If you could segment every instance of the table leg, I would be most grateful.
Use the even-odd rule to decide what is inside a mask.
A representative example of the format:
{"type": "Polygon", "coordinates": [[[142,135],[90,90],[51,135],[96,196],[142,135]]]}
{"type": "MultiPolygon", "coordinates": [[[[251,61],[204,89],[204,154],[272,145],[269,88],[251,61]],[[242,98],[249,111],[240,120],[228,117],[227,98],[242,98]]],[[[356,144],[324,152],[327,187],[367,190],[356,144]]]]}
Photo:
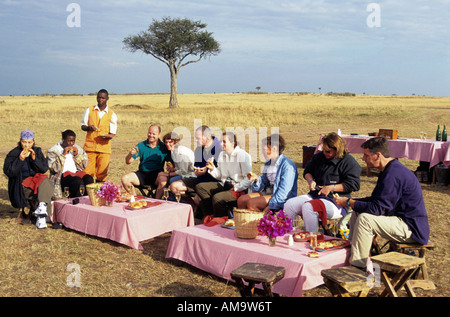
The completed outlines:
{"type": "Polygon", "coordinates": [[[416,297],[414,292],[413,289],[409,283],[410,279],[414,274],[420,267],[419,268],[415,268],[408,271],[404,274],[402,278],[395,287],[396,291],[397,291],[402,287],[404,286],[406,291],[410,297],[416,297]]]}
{"type": "Polygon", "coordinates": [[[246,287],[250,297],[253,297],[254,293],[255,283],[254,281],[252,281],[248,282],[248,283],[247,287],[246,287]]]}
{"type": "Polygon", "coordinates": [[[242,279],[240,278],[236,278],[235,281],[240,293],[242,297],[247,297],[245,286],[242,279]]]}
{"type": "Polygon", "coordinates": [[[274,297],[274,295],[272,291],[273,285],[270,283],[265,283],[263,282],[262,284],[267,296],[270,297],[274,297]]]}
{"type": "Polygon", "coordinates": [[[383,297],[387,296],[388,294],[388,293],[393,297],[398,297],[397,293],[396,293],[394,288],[390,281],[388,276],[387,276],[386,272],[382,272],[381,274],[381,278],[384,285],[385,285],[385,289],[383,291],[380,296],[383,297]]]}
{"type": "Polygon", "coordinates": [[[412,287],[409,281],[412,276],[420,268],[415,268],[407,271],[403,271],[398,273],[394,275],[394,277],[390,280],[385,271],[381,273],[381,278],[385,287],[383,291],[380,296],[383,297],[388,296],[388,294],[393,297],[398,297],[397,291],[401,289],[404,286],[408,296],[412,297],[416,297],[412,287]]]}

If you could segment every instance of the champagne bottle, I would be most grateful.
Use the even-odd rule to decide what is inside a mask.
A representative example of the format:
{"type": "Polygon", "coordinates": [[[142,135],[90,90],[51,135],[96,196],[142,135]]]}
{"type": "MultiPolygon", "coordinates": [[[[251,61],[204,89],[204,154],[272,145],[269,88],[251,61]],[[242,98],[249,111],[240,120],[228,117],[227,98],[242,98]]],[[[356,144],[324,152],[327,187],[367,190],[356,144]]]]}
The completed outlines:
{"type": "Polygon", "coordinates": [[[441,141],[441,135],[440,126],[439,124],[436,132],[436,141],[441,141]]]}
{"type": "Polygon", "coordinates": [[[447,140],[447,134],[446,127],[444,124],[444,128],[442,134],[442,141],[446,142],[447,140]]]}

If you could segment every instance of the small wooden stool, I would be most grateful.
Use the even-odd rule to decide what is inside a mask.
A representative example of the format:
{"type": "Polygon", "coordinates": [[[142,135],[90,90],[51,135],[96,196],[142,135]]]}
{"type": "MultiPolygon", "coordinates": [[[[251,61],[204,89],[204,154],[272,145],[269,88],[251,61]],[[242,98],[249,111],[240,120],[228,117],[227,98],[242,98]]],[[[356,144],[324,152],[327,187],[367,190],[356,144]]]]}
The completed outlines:
{"type": "MultiPolygon", "coordinates": [[[[397,243],[391,240],[390,245],[391,250],[402,253],[406,254],[410,251],[416,251],[419,253],[419,257],[425,259],[425,255],[427,250],[433,250],[436,246],[430,241],[425,245],[414,243],[397,243]]],[[[425,290],[432,290],[436,288],[433,282],[429,279],[427,270],[426,261],[425,261],[420,270],[422,274],[422,278],[420,280],[418,275],[419,270],[410,282],[412,287],[417,287],[421,288],[425,290]]]]}
{"type": "Polygon", "coordinates": [[[382,297],[390,295],[394,297],[398,297],[397,291],[401,288],[404,287],[408,295],[415,298],[415,294],[410,283],[410,279],[416,271],[420,269],[425,262],[425,259],[396,252],[389,252],[383,254],[377,255],[371,258],[372,262],[379,265],[381,270],[381,279],[385,287],[385,288],[381,295],[382,297]]]}
{"type": "Polygon", "coordinates": [[[322,276],[323,276],[325,284],[333,295],[333,296],[338,297],[350,297],[352,293],[358,292],[357,297],[366,297],[373,285],[373,281],[368,278],[369,274],[353,266],[346,266],[344,267],[334,268],[320,271],[322,276]]]}
{"type": "Polygon", "coordinates": [[[240,292],[242,297],[249,297],[253,296],[255,284],[261,283],[267,296],[270,297],[274,297],[274,294],[272,292],[273,285],[279,281],[284,278],[285,272],[285,268],[269,265],[258,263],[245,263],[245,264],[236,269],[231,272],[231,276],[235,281],[240,292]],[[245,280],[248,284],[247,286],[243,285],[245,280]]]}

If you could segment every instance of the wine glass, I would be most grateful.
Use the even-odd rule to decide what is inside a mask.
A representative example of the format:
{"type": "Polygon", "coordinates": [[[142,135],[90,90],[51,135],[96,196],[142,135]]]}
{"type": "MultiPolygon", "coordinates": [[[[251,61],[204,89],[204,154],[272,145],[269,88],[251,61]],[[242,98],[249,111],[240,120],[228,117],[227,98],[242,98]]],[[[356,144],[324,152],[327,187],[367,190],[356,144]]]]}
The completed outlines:
{"type": "Polygon", "coordinates": [[[169,190],[168,188],[164,188],[163,197],[166,201],[167,201],[167,200],[169,196],[169,190]]]}
{"type": "Polygon", "coordinates": [[[69,187],[64,187],[64,191],[63,194],[66,199],[67,201],[70,195],[69,187]]]}
{"type": "Polygon", "coordinates": [[[179,190],[177,190],[175,194],[175,197],[177,201],[177,204],[179,204],[179,202],[181,199],[181,194],[179,190]]]}
{"type": "Polygon", "coordinates": [[[300,226],[300,216],[296,215],[298,216],[295,216],[292,222],[293,228],[294,231],[298,230],[300,226]]]}
{"type": "Polygon", "coordinates": [[[84,196],[85,190],[85,186],[84,185],[80,185],[79,188],[79,189],[81,196],[84,196]]]}
{"type": "Polygon", "coordinates": [[[314,252],[318,245],[317,236],[317,234],[312,232],[310,234],[310,245],[314,252]]]}

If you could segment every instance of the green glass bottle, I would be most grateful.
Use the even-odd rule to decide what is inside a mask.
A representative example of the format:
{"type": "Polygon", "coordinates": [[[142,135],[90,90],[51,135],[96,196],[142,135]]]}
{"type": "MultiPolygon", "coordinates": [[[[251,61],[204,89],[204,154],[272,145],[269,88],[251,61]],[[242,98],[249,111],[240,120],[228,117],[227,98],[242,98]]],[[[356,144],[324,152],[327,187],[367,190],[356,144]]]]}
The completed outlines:
{"type": "Polygon", "coordinates": [[[447,134],[446,127],[444,124],[444,128],[442,134],[442,141],[446,142],[447,140],[447,134]]]}
{"type": "Polygon", "coordinates": [[[436,141],[441,141],[441,135],[440,126],[439,124],[436,132],[436,141]]]}

